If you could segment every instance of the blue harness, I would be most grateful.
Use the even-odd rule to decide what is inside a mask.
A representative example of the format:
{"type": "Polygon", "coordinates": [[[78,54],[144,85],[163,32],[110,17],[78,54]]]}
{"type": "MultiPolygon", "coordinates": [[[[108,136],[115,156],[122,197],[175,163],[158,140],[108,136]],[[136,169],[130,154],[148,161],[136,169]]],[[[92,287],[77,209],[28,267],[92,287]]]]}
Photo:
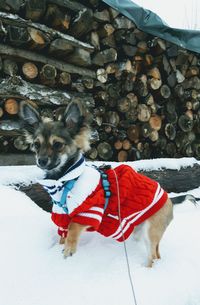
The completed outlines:
{"type": "MultiPolygon", "coordinates": [[[[74,186],[75,183],[78,178],[65,182],[63,192],[59,202],[54,200],[53,199],[53,204],[55,204],[62,208],[66,212],[64,213],[69,214],[67,204],[67,196],[69,192],[70,191],[71,191],[74,186]]],[[[108,205],[110,196],[111,196],[110,185],[107,174],[102,170],[98,168],[97,169],[100,173],[101,174],[102,186],[104,190],[105,199],[104,210],[105,211],[108,205]]]]}
{"type": "Polygon", "coordinates": [[[111,196],[110,185],[110,183],[109,183],[107,174],[102,170],[100,169],[97,170],[99,171],[101,175],[102,185],[103,186],[105,199],[104,210],[105,211],[108,205],[110,196],[111,196]]]}
{"type": "Polygon", "coordinates": [[[53,204],[55,204],[62,208],[64,209],[62,210],[64,210],[66,214],[70,214],[68,213],[67,200],[67,196],[69,192],[73,187],[77,179],[72,179],[74,180],[67,181],[64,185],[64,187],[62,195],[60,201],[51,200],[53,201],[53,204]]]}

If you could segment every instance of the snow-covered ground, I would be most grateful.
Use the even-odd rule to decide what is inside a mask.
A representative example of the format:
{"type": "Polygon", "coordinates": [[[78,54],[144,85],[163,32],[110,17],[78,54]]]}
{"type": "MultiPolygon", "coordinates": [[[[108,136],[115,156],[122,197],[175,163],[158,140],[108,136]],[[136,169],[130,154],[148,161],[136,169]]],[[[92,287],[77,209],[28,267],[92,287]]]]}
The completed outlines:
{"type": "MultiPolygon", "coordinates": [[[[62,254],[62,246],[57,243],[58,240],[55,227],[50,219],[50,215],[38,207],[24,194],[6,185],[9,183],[28,182],[42,177],[42,172],[35,167],[0,167],[0,300],[0,305],[53,305],[57,304],[80,305],[134,305],[132,296],[123,244],[103,237],[96,233],[85,233],[81,238],[78,251],[74,256],[64,260],[62,254]]],[[[200,205],[196,207],[189,202],[174,207],[174,219],[167,230],[161,242],[161,260],[156,261],[152,269],[144,268],[145,254],[145,249],[143,245],[131,237],[127,242],[127,246],[131,272],[135,288],[138,305],[200,305],[200,241],[199,237],[200,227],[200,205]]],[[[178,168],[182,165],[191,165],[195,159],[183,159],[179,160],[165,159],[133,162],[136,168],[159,168],[163,167],[178,168]]],[[[200,198],[200,188],[189,192],[200,198]]]]}

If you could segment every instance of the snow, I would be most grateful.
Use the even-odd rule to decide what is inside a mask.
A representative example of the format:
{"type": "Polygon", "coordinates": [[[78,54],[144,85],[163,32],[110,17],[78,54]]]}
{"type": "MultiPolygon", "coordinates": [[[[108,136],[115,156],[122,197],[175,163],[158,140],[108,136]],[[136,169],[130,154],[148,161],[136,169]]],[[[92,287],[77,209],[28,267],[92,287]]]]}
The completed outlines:
{"type": "MultiPolygon", "coordinates": [[[[58,304],[81,305],[133,305],[134,303],[127,271],[127,265],[123,244],[103,237],[96,233],[85,233],[81,237],[77,253],[72,257],[63,260],[62,251],[62,246],[58,244],[58,239],[55,225],[51,222],[50,215],[38,207],[24,194],[6,185],[18,182],[26,184],[43,176],[43,172],[33,166],[16,167],[0,167],[0,243],[1,247],[0,256],[0,305],[53,305],[58,304]]],[[[200,286],[199,282],[200,266],[200,245],[199,241],[200,223],[200,205],[194,206],[189,201],[174,207],[174,219],[165,233],[160,246],[162,260],[156,261],[152,269],[144,268],[145,256],[145,249],[143,244],[131,237],[126,243],[131,273],[134,285],[138,305],[200,305],[200,286]]],[[[189,166],[197,161],[192,158],[187,159],[171,159],[150,160],[134,162],[134,167],[155,168],[189,166]]],[[[189,192],[197,197],[200,197],[200,188],[189,192]]]]}

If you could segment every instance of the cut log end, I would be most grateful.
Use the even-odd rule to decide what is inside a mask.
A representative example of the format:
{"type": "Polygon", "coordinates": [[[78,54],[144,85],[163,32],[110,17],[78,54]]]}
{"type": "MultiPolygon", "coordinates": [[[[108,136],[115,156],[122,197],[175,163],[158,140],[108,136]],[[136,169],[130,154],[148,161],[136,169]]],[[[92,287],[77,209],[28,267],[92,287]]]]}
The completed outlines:
{"type": "Polygon", "coordinates": [[[14,99],[7,99],[4,104],[4,108],[7,113],[13,115],[17,114],[19,110],[19,106],[18,102],[14,99]]]}

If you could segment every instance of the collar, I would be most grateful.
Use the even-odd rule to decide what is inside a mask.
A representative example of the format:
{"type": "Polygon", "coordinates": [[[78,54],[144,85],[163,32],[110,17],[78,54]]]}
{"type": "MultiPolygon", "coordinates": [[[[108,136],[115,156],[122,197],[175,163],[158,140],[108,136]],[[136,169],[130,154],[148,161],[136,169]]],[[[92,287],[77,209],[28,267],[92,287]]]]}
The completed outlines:
{"type": "Polygon", "coordinates": [[[50,188],[54,186],[59,187],[63,186],[64,183],[71,180],[78,178],[83,172],[85,168],[85,159],[83,155],[81,154],[80,154],[77,160],[73,165],[69,167],[65,174],[60,178],[57,180],[51,179],[47,179],[39,180],[38,183],[39,183],[45,187],[48,188],[50,188]]]}

